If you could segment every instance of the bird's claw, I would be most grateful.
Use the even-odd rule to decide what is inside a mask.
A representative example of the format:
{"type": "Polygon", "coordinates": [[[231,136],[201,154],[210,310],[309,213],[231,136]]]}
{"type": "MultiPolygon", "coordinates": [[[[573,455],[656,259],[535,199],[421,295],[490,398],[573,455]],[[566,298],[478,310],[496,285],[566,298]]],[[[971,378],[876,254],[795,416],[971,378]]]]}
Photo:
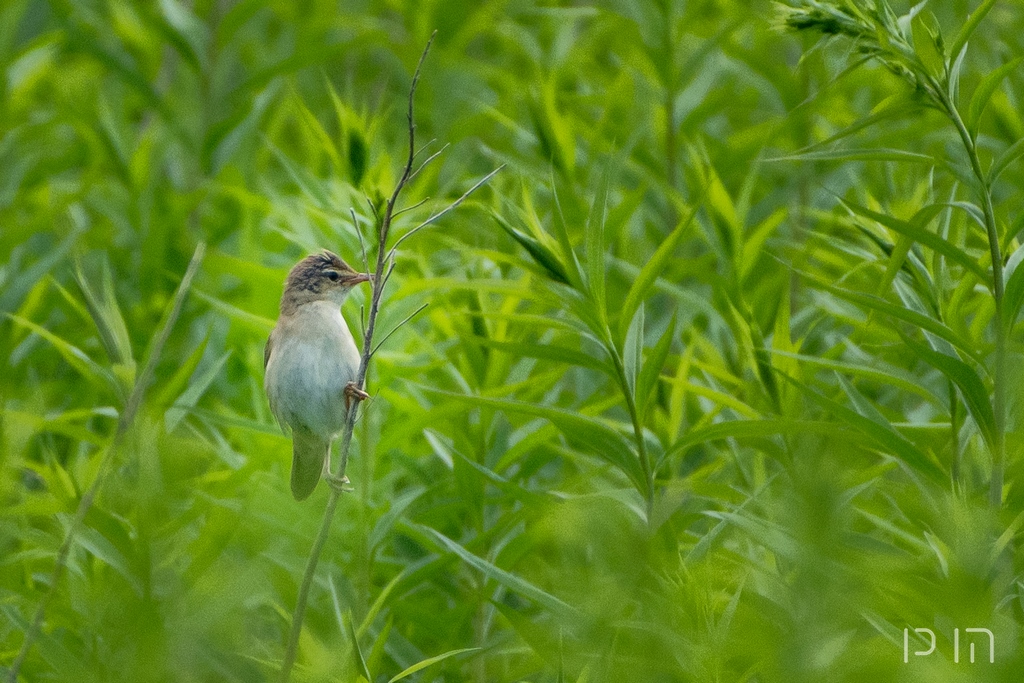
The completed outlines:
{"type": "Polygon", "coordinates": [[[338,476],[329,474],[325,474],[324,478],[330,487],[340,492],[353,492],[354,488],[350,485],[350,481],[346,475],[338,476]]]}
{"type": "Polygon", "coordinates": [[[344,393],[347,398],[362,401],[370,398],[369,394],[358,387],[354,381],[350,381],[346,385],[344,393]]]}
{"type": "Polygon", "coordinates": [[[358,387],[354,381],[351,381],[346,384],[344,391],[346,412],[351,409],[353,402],[357,404],[362,401],[370,398],[370,395],[358,387]]]}

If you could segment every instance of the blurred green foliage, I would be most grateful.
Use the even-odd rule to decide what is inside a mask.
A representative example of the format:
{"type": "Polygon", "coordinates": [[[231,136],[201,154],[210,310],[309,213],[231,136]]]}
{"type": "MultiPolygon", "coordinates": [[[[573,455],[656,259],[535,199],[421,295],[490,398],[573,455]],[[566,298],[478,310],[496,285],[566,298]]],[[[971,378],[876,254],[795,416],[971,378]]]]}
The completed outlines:
{"type": "MultiPolygon", "coordinates": [[[[288,267],[318,247],[360,262],[359,229],[369,238],[406,155],[405,101],[413,68],[432,31],[438,31],[416,95],[421,158],[450,145],[409,187],[395,230],[401,235],[502,164],[507,168],[455,212],[403,244],[378,327],[384,335],[425,302],[430,307],[391,336],[374,360],[348,474],[357,491],[342,499],[307,611],[295,680],[535,682],[1019,680],[1024,612],[1024,436],[1021,339],[1024,115],[1024,10],[1018,1],[947,0],[918,8],[894,0],[892,17],[867,0],[803,1],[789,14],[767,0],[613,0],[584,4],[451,0],[442,2],[7,0],[0,9],[0,517],[0,667],[11,666],[52,577],[56,553],[107,452],[113,467],[87,515],[21,676],[24,681],[259,681],[276,679],[303,566],[327,496],[323,486],[303,505],[288,495],[289,440],[272,421],[262,390],[262,352],[288,267]],[[164,347],[153,342],[198,242],[208,250],[164,347]],[[980,181],[961,137],[918,76],[941,75],[983,172],[980,181]],[[987,195],[1006,271],[999,321],[983,209],[987,195]],[[964,629],[981,626],[996,634],[996,662],[967,662],[964,629]],[[121,439],[118,425],[148,358],[155,378],[121,439]],[[1006,471],[1000,506],[988,502],[995,439],[1005,439],[1006,471]],[[913,628],[934,629],[938,652],[903,663],[905,627],[912,651],[926,649],[913,628]],[[860,11],[882,19],[877,32],[842,23],[860,11]],[[997,330],[1006,329],[1005,368],[993,372],[997,330]],[[998,384],[1006,390],[1004,424],[991,412],[998,384]],[[953,663],[954,629],[961,629],[961,662],[953,663]]],[[[357,329],[366,293],[355,293],[343,312],[357,329]]]]}

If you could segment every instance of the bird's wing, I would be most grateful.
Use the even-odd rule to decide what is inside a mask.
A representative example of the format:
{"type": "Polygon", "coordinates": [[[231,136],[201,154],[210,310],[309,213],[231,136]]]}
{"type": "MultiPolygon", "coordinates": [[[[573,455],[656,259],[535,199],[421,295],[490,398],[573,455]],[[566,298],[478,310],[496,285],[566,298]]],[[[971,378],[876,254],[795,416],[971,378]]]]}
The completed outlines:
{"type": "Polygon", "coordinates": [[[265,347],[264,356],[264,368],[266,369],[271,354],[272,346],[273,333],[271,333],[267,340],[265,347]]]}
{"type": "Polygon", "coordinates": [[[326,459],[330,450],[330,440],[319,436],[303,427],[293,429],[293,459],[290,484],[293,495],[296,500],[301,501],[308,497],[316,487],[321,477],[326,459]]]}

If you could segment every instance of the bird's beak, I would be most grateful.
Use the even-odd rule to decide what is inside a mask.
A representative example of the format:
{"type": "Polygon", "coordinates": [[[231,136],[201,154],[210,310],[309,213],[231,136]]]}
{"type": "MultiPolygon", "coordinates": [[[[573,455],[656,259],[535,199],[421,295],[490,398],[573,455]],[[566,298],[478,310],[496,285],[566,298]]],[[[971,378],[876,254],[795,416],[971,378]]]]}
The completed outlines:
{"type": "Polygon", "coordinates": [[[362,283],[367,282],[372,282],[372,275],[365,273],[358,273],[351,278],[349,282],[350,282],[352,286],[362,283]]]}

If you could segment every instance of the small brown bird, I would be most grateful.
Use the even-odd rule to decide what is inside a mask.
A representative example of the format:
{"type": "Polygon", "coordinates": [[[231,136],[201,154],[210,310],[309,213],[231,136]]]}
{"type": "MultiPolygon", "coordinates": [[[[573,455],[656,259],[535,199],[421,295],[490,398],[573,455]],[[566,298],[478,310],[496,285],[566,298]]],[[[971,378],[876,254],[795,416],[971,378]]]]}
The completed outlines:
{"type": "MultiPolygon", "coordinates": [[[[273,413],[284,430],[290,428],[293,436],[293,458],[290,489],[297,500],[304,500],[313,492],[322,474],[331,482],[330,453],[332,441],[343,428],[350,401],[369,398],[355,383],[361,358],[349,328],[339,310],[352,287],[371,280],[370,275],[357,272],[332,252],[324,251],[307,257],[294,266],[287,277],[280,305],[280,316],[266,343],[264,387],[273,413]]],[[[344,476],[336,485],[348,483],[344,476]]]]}

